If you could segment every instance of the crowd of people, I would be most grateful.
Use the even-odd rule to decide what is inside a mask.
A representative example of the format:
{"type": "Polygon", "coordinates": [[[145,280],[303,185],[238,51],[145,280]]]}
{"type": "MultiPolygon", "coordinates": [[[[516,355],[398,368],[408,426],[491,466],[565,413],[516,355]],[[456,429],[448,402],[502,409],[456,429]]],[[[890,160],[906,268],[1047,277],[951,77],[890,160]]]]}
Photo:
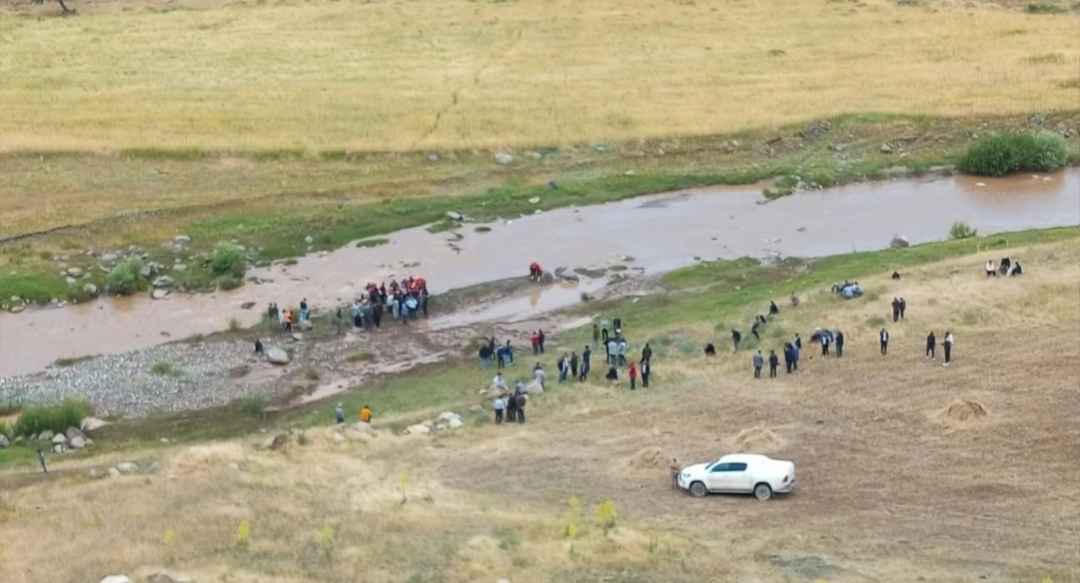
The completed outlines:
{"type": "Polygon", "coordinates": [[[995,277],[999,274],[1003,276],[1018,276],[1023,274],[1023,268],[1018,260],[1014,262],[1008,257],[1003,257],[1000,262],[999,266],[996,267],[993,260],[988,260],[985,267],[986,277],[995,277]]]}
{"type": "MultiPolygon", "coordinates": [[[[414,320],[421,314],[428,318],[429,295],[425,279],[410,277],[397,281],[391,281],[389,287],[385,282],[380,285],[369,283],[363,292],[348,307],[352,324],[355,328],[362,329],[380,328],[384,314],[388,314],[393,318],[407,324],[409,320],[414,320]]],[[[300,303],[298,317],[292,309],[280,309],[276,303],[270,303],[267,309],[266,317],[269,322],[277,322],[282,332],[291,333],[298,322],[310,322],[310,307],[305,297],[300,303]]],[[[339,306],[333,316],[338,335],[342,333],[345,322],[345,308],[339,306]]]]}

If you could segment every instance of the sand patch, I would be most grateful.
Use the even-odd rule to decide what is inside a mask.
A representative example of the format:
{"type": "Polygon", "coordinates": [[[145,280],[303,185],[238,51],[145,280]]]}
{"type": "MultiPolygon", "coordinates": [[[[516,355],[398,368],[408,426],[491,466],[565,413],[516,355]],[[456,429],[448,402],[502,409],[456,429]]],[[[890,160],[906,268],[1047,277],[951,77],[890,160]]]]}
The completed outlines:
{"type": "Polygon", "coordinates": [[[670,460],[659,447],[647,447],[640,450],[630,457],[625,460],[625,465],[631,469],[640,470],[648,470],[665,467],[670,464],[670,460]]]}
{"type": "Polygon", "coordinates": [[[975,421],[986,417],[988,413],[984,406],[978,402],[956,399],[945,408],[934,415],[939,419],[947,421],[964,422],[975,421]]]}
{"type": "Polygon", "coordinates": [[[787,442],[777,434],[764,426],[755,426],[741,431],[736,435],[728,439],[727,442],[733,453],[768,453],[776,451],[784,447],[787,442]]]}
{"type": "Polygon", "coordinates": [[[239,463],[245,461],[246,457],[240,444],[231,442],[191,447],[170,458],[168,462],[169,466],[175,468],[187,468],[199,466],[219,465],[233,463],[239,463]]]}

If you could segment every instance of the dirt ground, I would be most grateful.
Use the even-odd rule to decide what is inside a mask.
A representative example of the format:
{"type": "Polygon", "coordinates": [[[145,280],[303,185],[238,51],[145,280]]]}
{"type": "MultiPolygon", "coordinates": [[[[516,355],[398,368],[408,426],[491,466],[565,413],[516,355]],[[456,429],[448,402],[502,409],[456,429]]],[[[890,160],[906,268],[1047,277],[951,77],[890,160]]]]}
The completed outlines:
{"type": "MultiPolygon", "coordinates": [[[[0,522],[6,535],[0,548],[0,577],[6,582],[83,581],[116,572],[142,576],[161,567],[205,581],[354,581],[393,582],[552,581],[927,582],[1080,580],[1080,492],[1074,485],[1080,481],[1080,347],[1080,248],[1072,242],[1013,251],[1029,271],[1021,278],[984,278],[977,267],[989,257],[971,256],[903,273],[903,279],[861,278],[868,295],[848,303],[820,290],[806,290],[799,309],[786,308],[767,326],[763,348],[818,326],[843,329],[848,340],[843,358],[822,359],[807,340],[799,372],[772,380],[751,378],[748,352],[714,358],[665,354],[654,365],[653,387],[634,392],[593,382],[550,390],[531,404],[528,425],[505,427],[471,422],[463,432],[433,437],[314,429],[300,444],[269,452],[256,447],[267,435],[152,454],[163,462],[160,472],[103,480],[88,478],[89,468],[132,458],[146,467],[151,460],[139,456],[81,462],[53,483],[27,484],[0,492],[0,522]],[[669,489],[667,467],[673,457],[686,464],[744,448],[797,462],[798,491],[766,503],[739,497],[696,499],[669,489]],[[923,339],[929,330],[956,333],[954,361],[948,368],[923,356],[923,339]],[[605,499],[617,505],[616,528],[605,533],[593,511],[605,499]],[[895,295],[908,299],[906,321],[881,324],[895,295]],[[875,334],[884,324],[893,333],[888,356],[879,355],[875,334]],[[63,548],[64,563],[48,560],[63,548]]],[[[711,322],[649,331],[649,336],[702,344],[718,335],[711,322]]]]}

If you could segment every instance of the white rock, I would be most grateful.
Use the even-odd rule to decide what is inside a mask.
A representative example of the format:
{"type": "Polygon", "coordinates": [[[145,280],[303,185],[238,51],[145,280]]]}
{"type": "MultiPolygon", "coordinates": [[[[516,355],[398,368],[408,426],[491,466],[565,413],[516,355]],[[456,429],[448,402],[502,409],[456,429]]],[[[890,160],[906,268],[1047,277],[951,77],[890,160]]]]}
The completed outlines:
{"type": "Polygon", "coordinates": [[[86,446],[86,440],[84,437],[77,435],[69,440],[68,445],[73,449],[80,449],[86,446]]]}
{"type": "Polygon", "coordinates": [[[153,287],[158,288],[169,288],[173,286],[174,282],[173,278],[167,275],[163,275],[154,279],[152,283],[153,287]]]}
{"type": "Polygon", "coordinates": [[[450,429],[457,429],[462,428],[464,424],[461,418],[456,417],[451,419],[446,423],[450,429]]]}
{"type": "Polygon", "coordinates": [[[174,243],[178,245],[185,245],[191,242],[191,238],[186,235],[177,235],[174,239],[174,243]]]}
{"type": "Polygon", "coordinates": [[[99,292],[97,286],[92,283],[88,283],[83,286],[83,290],[87,295],[92,296],[97,296],[99,292]]]}
{"type": "Polygon", "coordinates": [[[527,200],[531,204],[537,204],[541,201],[540,197],[532,197],[527,200]]]}
{"type": "Polygon", "coordinates": [[[406,429],[406,433],[413,435],[427,435],[431,433],[431,428],[423,424],[419,424],[410,426],[406,429]]]}
{"type": "Polygon", "coordinates": [[[66,448],[64,443],[57,443],[53,445],[53,452],[56,453],[60,454],[65,452],[66,448]]]}
{"type": "Polygon", "coordinates": [[[460,415],[454,412],[448,412],[444,412],[439,415],[438,420],[441,421],[448,421],[451,419],[457,418],[460,419],[461,417],[460,415]]]}
{"type": "Polygon", "coordinates": [[[85,417],[82,422],[82,431],[93,431],[107,425],[107,422],[97,418],[93,417],[85,417]]]}
{"type": "Polygon", "coordinates": [[[77,267],[69,267],[67,270],[67,275],[72,276],[70,277],[77,278],[83,276],[83,270],[77,267]]]}
{"type": "Polygon", "coordinates": [[[169,290],[160,288],[152,290],[151,297],[155,300],[159,300],[163,299],[169,295],[169,290]]]}
{"type": "Polygon", "coordinates": [[[75,437],[81,437],[86,438],[79,429],[74,427],[69,427],[64,433],[69,441],[75,437]]]}
{"type": "Polygon", "coordinates": [[[304,238],[304,242],[309,245],[313,243],[314,241],[313,237],[312,237],[309,235],[304,238]]]}
{"type": "Polygon", "coordinates": [[[116,465],[115,468],[119,473],[124,474],[129,474],[137,472],[139,468],[138,465],[132,462],[123,462],[116,465]]]}
{"type": "Polygon", "coordinates": [[[100,583],[131,583],[131,579],[124,575],[111,575],[105,577],[98,582],[100,583]]]}
{"type": "Polygon", "coordinates": [[[903,235],[895,234],[890,243],[890,247],[895,249],[900,248],[907,248],[910,244],[909,240],[903,235]]]}
{"type": "Polygon", "coordinates": [[[266,358],[271,363],[281,365],[288,364],[290,359],[288,353],[283,349],[275,347],[270,347],[266,349],[266,358]]]}
{"type": "Polygon", "coordinates": [[[65,277],[65,281],[70,287],[70,285],[74,285],[79,281],[75,278],[70,276],[65,277]]]}
{"type": "Polygon", "coordinates": [[[113,467],[109,468],[107,472],[110,477],[118,477],[122,474],[121,473],[117,468],[113,467]]]}
{"type": "Polygon", "coordinates": [[[43,441],[47,440],[51,440],[55,434],[51,430],[47,430],[42,432],[38,435],[38,439],[43,441]]]}
{"type": "Polygon", "coordinates": [[[6,435],[0,434],[0,449],[2,449],[6,448],[10,446],[10,442],[6,435]]]}
{"type": "Polygon", "coordinates": [[[449,219],[457,221],[461,221],[464,217],[459,213],[453,211],[449,211],[445,214],[449,219]]]}
{"type": "Polygon", "coordinates": [[[508,153],[500,152],[495,155],[495,160],[498,164],[505,165],[512,163],[514,159],[512,155],[508,153]]]}

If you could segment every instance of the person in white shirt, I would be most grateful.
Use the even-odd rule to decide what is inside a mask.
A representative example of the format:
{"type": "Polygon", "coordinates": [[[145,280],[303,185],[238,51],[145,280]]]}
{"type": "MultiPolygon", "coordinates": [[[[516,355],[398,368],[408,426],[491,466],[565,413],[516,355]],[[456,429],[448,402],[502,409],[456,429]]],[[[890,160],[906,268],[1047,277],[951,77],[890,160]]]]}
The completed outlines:
{"type": "Polygon", "coordinates": [[[546,389],[544,382],[545,378],[545,374],[540,364],[536,363],[534,370],[534,379],[540,384],[541,388],[546,389]]]}
{"type": "Polygon", "coordinates": [[[501,375],[501,373],[497,373],[493,379],[492,384],[493,387],[500,390],[505,391],[507,390],[507,386],[504,379],[501,375]]]}
{"type": "Polygon", "coordinates": [[[495,413],[495,423],[500,425],[503,421],[504,412],[506,407],[506,403],[501,396],[495,399],[493,404],[493,408],[495,413]]]}
{"type": "Polygon", "coordinates": [[[880,332],[879,339],[880,337],[880,347],[881,355],[886,355],[887,353],[889,337],[889,334],[887,330],[883,328],[880,332]]]}
{"type": "Polygon", "coordinates": [[[951,354],[953,345],[955,340],[952,332],[947,330],[944,340],[943,344],[945,361],[943,366],[948,366],[951,361],[951,354]]]}
{"type": "Polygon", "coordinates": [[[996,278],[997,272],[993,260],[988,260],[985,267],[987,277],[995,276],[996,278]]]}

